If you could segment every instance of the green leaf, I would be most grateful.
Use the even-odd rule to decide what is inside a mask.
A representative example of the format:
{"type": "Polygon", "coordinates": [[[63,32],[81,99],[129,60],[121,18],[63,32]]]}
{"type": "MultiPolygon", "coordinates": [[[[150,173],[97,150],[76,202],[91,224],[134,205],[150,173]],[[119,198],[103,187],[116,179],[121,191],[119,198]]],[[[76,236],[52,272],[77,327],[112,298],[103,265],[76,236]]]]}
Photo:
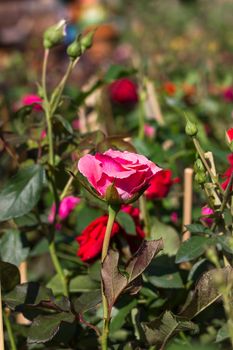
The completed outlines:
{"type": "Polygon", "coordinates": [[[4,293],[7,292],[11,291],[16,285],[20,283],[20,274],[18,269],[15,265],[8,263],[9,262],[0,261],[0,287],[3,291],[4,293]]]}
{"type": "Polygon", "coordinates": [[[9,180],[5,187],[0,193],[0,221],[8,220],[14,218],[22,216],[30,212],[37,203],[39,199],[43,184],[44,180],[44,170],[42,166],[38,164],[29,167],[20,169],[16,175],[9,180]]]}
{"type": "Polygon", "coordinates": [[[2,260],[13,264],[18,266],[22,261],[26,260],[27,257],[29,252],[29,248],[24,248],[21,240],[21,236],[19,231],[15,229],[8,230],[7,229],[0,240],[0,256],[2,260]]]}
{"type": "Polygon", "coordinates": [[[151,264],[147,270],[146,275],[148,279],[151,284],[158,288],[173,289],[179,289],[184,288],[183,282],[178,269],[176,265],[174,263],[174,258],[169,257],[166,255],[159,255],[151,264]]]}
{"type": "Polygon", "coordinates": [[[191,225],[186,225],[187,230],[193,233],[200,233],[213,234],[213,233],[210,229],[206,227],[201,224],[189,224],[191,225]]]}
{"type": "Polygon", "coordinates": [[[135,73],[135,69],[128,69],[124,67],[126,66],[116,65],[112,65],[108,70],[105,75],[104,78],[104,82],[106,83],[110,83],[115,80],[117,79],[131,75],[135,73]]]}
{"type": "Polygon", "coordinates": [[[144,241],[136,253],[128,263],[125,268],[124,273],[119,271],[118,263],[119,261],[119,253],[116,251],[110,250],[107,255],[102,265],[101,273],[104,291],[104,293],[107,299],[109,311],[111,310],[115,302],[119,296],[125,289],[131,285],[133,289],[134,294],[139,290],[137,282],[140,276],[148,266],[154,257],[162,248],[162,240],[155,240],[153,241],[144,241]]]}
{"type": "Polygon", "coordinates": [[[180,263],[192,260],[197,258],[202,255],[205,251],[207,247],[213,244],[213,240],[207,237],[195,236],[193,236],[188,240],[183,243],[182,244],[177,253],[176,258],[176,263],[180,263]]]}
{"type": "Polygon", "coordinates": [[[18,227],[31,227],[36,226],[40,223],[39,222],[35,214],[31,212],[25,215],[14,219],[14,221],[18,227]]]}
{"type": "Polygon", "coordinates": [[[146,323],[142,323],[142,327],[144,331],[144,335],[148,344],[151,345],[155,345],[159,349],[163,349],[170,338],[179,332],[190,331],[197,331],[197,326],[190,321],[182,317],[174,315],[170,311],[166,311],[163,315],[157,318],[152,321],[146,323]]]}
{"type": "Polygon", "coordinates": [[[181,311],[180,315],[191,319],[197,315],[221,297],[222,294],[216,284],[216,279],[221,280],[221,285],[227,286],[230,280],[232,280],[233,273],[233,269],[229,266],[221,269],[214,269],[207,272],[203,274],[197,283],[194,292],[191,292],[188,297],[182,310],[181,311]]]}
{"type": "Polygon", "coordinates": [[[112,311],[111,319],[110,330],[111,333],[116,331],[120,329],[124,325],[126,318],[126,317],[130,312],[137,304],[137,300],[136,299],[132,299],[131,301],[122,306],[118,306],[117,308],[114,307],[112,311]]]}
{"type": "Polygon", "coordinates": [[[52,339],[57,333],[58,332],[62,322],[74,323],[75,317],[72,313],[61,312],[61,313],[54,314],[50,315],[40,315],[36,317],[33,321],[31,326],[30,326],[27,339],[28,343],[44,343],[52,339]]]}
{"type": "Polygon", "coordinates": [[[60,115],[54,115],[54,117],[59,123],[60,121],[60,123],[68,133],[72,135],[73,133],[73,129],[71,125],[68,120],[67,120],[63,117],[60,115]]]}
{"type": "Polygon", "coordinates": [[[120,211],[117,215],[116,220],[125,231],[127,234],[132,235],[136,235],[136,228],[135,223],[132,217],[128,214],[122,211],[120,211]]]}
{"type": "Polygon", "coordinates": [[[86,292],[94,290],[99,290],[100,286],[97,282],[93,280],[87,275],[81,275],[74,278],[70,281],[70,292],[76,293],[77,292],[86,292]]]}
{"type": "Polygon", "coordinates": [[[157,239],[162,238],[163,240],[164,248],[163,250],[164,254],[169,255],[167,256],[172,256],[176,254],[180,246],[180,241],[179,236],[177,232],[172,226],[166,225],[159,221],[159,220],[155,219],[151,230],[151,234],[153,239],[157,239]]]}
{"type": "Polygon", "coordinates": [[[34,306],[38,305],[43,301],[54,301],[54,298],[55,299],[51,290],[45,287],[39,285],[39,283],[33,282],[28,282],[30,283],[26,283],[18,285],[10,292],[4,296],[4,300],[9,307],[14,310],[21,305],[25,304],[26,303],[34,306]]]}
{"type": "Polygon", "coordinates": [[[94,290],[96,291],[87,292],[83,294],[78,298],[73,301],[74,308],[77,313],[83,313],[95,307],[99,304],[101,303],[102,299],[101,290],[94,290]]]}

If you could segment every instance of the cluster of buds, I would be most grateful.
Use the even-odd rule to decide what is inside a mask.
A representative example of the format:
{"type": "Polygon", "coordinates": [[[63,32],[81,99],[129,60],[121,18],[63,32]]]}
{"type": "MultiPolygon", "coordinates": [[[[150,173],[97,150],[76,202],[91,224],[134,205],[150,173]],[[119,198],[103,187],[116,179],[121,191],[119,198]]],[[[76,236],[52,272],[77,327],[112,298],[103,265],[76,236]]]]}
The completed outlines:
{"type": "Polygon", "coordinates": [[[205,168],[200,158],[199,158],[195,161],[194,166],[195,176],[195,180],[198,184],[202,185],[203,184],[207,181],[207,178],[205,168]]]}
{"type": "Polygon", "coordinates": [[[70,44],[67,49],[67,53],[69,57],[73,60],[74,60],[81,56],[87,49],[91,48],[95,31],[93,30],[83,36],[80,35],[76,37],[75,41],[70,44]]]}
{"type": "MultiPolygon", "coordinates": [[[[93,30],[84,35],[78,35],[74,41],[68,46],[67,51],[68,56],[73,60],[77,59],[79,57],[88,49],[92,46],[95,30],[93,30]]],[[[62,43],[66,33],[65,29],[66,27],[66,21],[63,19],[55,25],[52,26],[47,29],[44,34],[44,41],[43,41],[45,49],[50,49],[62,43]]]]}

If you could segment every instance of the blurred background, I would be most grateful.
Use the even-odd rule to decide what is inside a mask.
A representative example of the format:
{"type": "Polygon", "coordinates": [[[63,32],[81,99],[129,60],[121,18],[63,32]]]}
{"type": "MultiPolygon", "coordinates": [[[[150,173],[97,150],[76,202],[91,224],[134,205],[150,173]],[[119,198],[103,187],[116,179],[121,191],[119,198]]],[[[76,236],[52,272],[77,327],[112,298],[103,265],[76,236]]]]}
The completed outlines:
{"type": "MultiPolygon", "coordinates": [[[[56,23],[64,17],[67,21],[66,36],[63,44],[51,50],[47,81],[50,88],[54,87],[65,71],[67,66],[66,47],[81,33],[97,27],[92,48],[84,54],[71,77],[66,92],[70,97],[77,100],[77,90],[94,86],[95,82],[101,80],[112,66],[123,67],[136,83],[142,92],[143,78],[148,76],[154,87],[160,114],[160,108],[169,128],[170,137],[183,132],[183,123],[179,124],[181,111],[186,109],[202,123],[202,141],[209,147],[209,140],[213,141],[212,147],[219,159],[223,159],[223,151],[226,147],[222,143],[226,128],[232,127],[233,85],[233,37],[232,33],[233,13],[233,0],[101,0],[0,0],[0,106],[1,118],[0,129],[6,132],[10,131],[8,121],[13,120],[15,111],[22,106],[22,99],[26,94],[38,94],[38,84],[41,80],[41,72],[43,56],[43,33],[48,26],[56,23]]],[[[127,131],[131,132],[136,127],[131,113],[123,112],[121,125],[117,131],[126,131],[121,129],[132,124],[127,131]]],[[[0,140],[0,152],[4,149],[0,140]]],[[[101,115],[106,115],[106,111],[101,110],[101,115]]],[[[181,144],[177,135],[177,145],[181,144]]],[[[107,104],[101,102],[102,107],[107,104]]],[[[14,141],[9,138],[9,143],[14,141]]]]}
{"type": "MultiPolygon", "coordinates": [[[[92,26],[98,26],[93,48],[85,59],[85,69],[78,65],[75,84],[81,85],[92,74],[104,69],[111,63],[118,63],[138,65],[144,65],[153,79],[166,81],[176,79],[188,84],[197,83],[200,79],[205,88],[217,80],[223,86],[229,85],[232,81],[233,45],[232,25],[233,21],[233,0],[133,0],[36,0],[0,0],[0,47],[1,89],[16,85],[26,89],[32,89],[26,85],[39,79],[43,51],[42,44],[42,33],[50,25],[63,18],[68,19],[67,36],[65,45],[69,44],[78,33],[92,26]]],[[[53,79],[56,78],[57,69],[63,71],[65,60],[63,47],[54,52],[54,60],[59,62],[59,67],[54,69],[53,79]]],[[[214,86],[209,87],[214,90],[214,86]]]]}

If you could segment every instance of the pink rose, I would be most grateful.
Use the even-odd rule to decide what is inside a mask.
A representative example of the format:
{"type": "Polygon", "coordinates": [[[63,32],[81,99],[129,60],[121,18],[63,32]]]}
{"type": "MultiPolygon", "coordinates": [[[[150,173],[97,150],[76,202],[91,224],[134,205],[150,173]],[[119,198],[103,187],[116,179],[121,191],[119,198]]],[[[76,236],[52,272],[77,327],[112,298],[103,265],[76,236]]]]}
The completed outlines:
{"type": "Polygon", "coordinates": [[[213,221],[213,219],[208,217],[208,216],[213,214],[214,213],[213,209],[209,208],[208,206],[204,206],[201,210],[201,213],[203,217],[202,216],[202,221],[205,222],[208,227],[210,227],[212,225],[213,221]]]}
{"type": "Polygon", "coordinates": [[[78,169],[87,179],[97,192],[104,198],[107,189],[110,185],[114,184],[119,196],[123,201],[132,199],[133,196],[144,190],[148,187],[150,180],[154,174],[161,170],[159,167],[142,155],[140,155],[126,151],[125,152],[110,149],[103,154],[99,153],[92,155],[88,154],[81,158],[78,163],[78,169]]]}
{"type": "MultiPolygon", "coordinates": [[[[68,196],[64,198],[60,203],[58,211],[58,216],[60,220],[65,220],[74,209],[80,201],[80,198],[72,196],[68,196]]],[[[54,220],[56,209],[55,204],[53,204],[50,211],[48,218],[48,220],[51,224],[54,220]]],[[[58,223],[56,227],[59,229],[61,228],[61,225],[59,224],[58,223]]]]}
{"type": "Polygon", "coordinates": [[[37,95],[33,94],[27,94],[29,95],[25,95],[22,99],[22,104],[25,106],[30,105],[28,106],[33,105],[33,110],[37,111],[41,111],[43,110],[42,105],[43,100],[37,95]]]}

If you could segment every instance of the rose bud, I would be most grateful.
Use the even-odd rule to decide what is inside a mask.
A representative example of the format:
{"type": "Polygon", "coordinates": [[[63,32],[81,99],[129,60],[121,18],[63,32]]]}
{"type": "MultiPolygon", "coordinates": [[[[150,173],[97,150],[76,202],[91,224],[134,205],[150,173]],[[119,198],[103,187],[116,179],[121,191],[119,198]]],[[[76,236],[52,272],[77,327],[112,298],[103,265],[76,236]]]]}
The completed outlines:
{"type": "Polygon", "coordinates": [[[43,41],[45,49],[49,49],[61,43],[65,35],[65,31],[66,21],[63,19],[58,23],[50,27],[45,31],[44,36],[44,41],[43,41]]]}
{"type": "Polygon", "coordinates": [[[196,124],[192,122],[188,119],[187,118],[187,122],[185,127],[185,131],[188,136],[192,136],[192,137],[196,135],[198,132],[198,130],[196,124]]]}
{"type": "Polygon", "coordinates": [[[87,154],[80,159],[78,163],[78,168],[81,174],[85,177],[101,199],[111,203],[112,200],[117,201],[116,197],[119,196],[118,203],[129,203],[137,199],[146,189],[149,185],[151,179],[155,174],[161,170],[159,167],[142,155],[125,151],[124,152],[110,149],[103,153],[97,153],[94,155],[87,154]],[[114,198],[111,198],[111,190],[114,191],[114,198]]]}
{"type": "Polygon", "coordinates": [[[81,45],[79,39],[76,39],[75,41],[70,44],[67,48],[67,55],[73,60],[74,60],[79,57],[81,56],[82,52],[81,45]]]}

